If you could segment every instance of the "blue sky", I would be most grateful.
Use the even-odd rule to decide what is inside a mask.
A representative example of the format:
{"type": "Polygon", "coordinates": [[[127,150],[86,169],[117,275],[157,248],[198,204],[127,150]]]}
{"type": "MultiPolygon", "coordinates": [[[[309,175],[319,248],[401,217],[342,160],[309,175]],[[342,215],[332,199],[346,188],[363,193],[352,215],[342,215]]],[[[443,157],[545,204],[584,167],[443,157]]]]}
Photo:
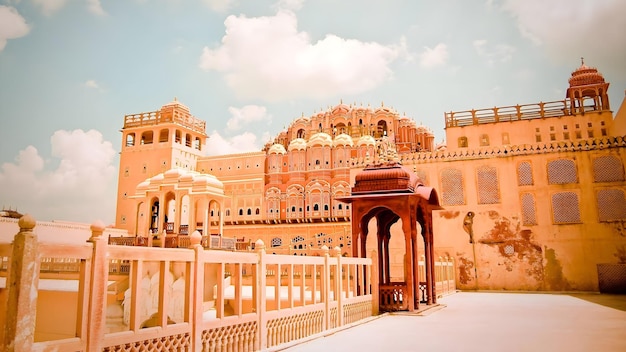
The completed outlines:
{"type": "Polygon", "coordinates": [[[377,106],[383,103],[429,127],[435,134],[437,143],[444,141],[443,112],[559,100],[564,98],[571,72],[579,66],[581,55],[587,65],[597,67],[609,82],[612,107],[616,112],[626,88],[626,2],[619,0],[537,0],[441,1],[401,0],[372,1],[286,0],[279,1],[207,0],[0,0],[0,206],[31,214],[38,219],[113,223],[123,115],[156,110],[176,97],[197,117],[207,121],[208,153],[218,154],[255,151],[297,117],[307,116],[341,102],[377,106]]]}

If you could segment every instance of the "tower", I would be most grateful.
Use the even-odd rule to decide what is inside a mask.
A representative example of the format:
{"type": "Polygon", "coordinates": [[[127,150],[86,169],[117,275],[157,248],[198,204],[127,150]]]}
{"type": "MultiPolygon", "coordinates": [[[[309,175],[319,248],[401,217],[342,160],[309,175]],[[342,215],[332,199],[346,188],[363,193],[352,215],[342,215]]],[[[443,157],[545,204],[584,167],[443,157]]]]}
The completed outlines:
{"type": "Polygon", "coordinates": [[[176,98],[171,102],[163,106],[160,110],[128,115],[124,116],[124,125],[122,129],[122,142],[118,182],[116,221],[116,227],[128,230],[129,234],[137,234],[137,225],[139,221],[150,221],[150,228],[158,229],[160,224],[167,222],[164,216],[163,206],[157,201],[152,202],[149,209],[138,209],[133,198],[137,186],[147,179],[172,168],[181,168],[189,170],[195,170],[198,158],[202,155],[202,149],[206,142],[207,136],[205,131],[206,122],[198,119],[191,115],[188,107],[181,104],[176,98]]]}
{"type": "Polygon", "coordinates": [[[571,74],[569,81],[570,86],[567,90],[567,99],[571,101],[570,110],[570,115],[583,114],[587,111],[597,111],[610,110],[608,95],[608,91],[609,83],[605,81],[601,73],[595,68],[586,66],[582,57],[581,59],[581,66],[571,74]]]}

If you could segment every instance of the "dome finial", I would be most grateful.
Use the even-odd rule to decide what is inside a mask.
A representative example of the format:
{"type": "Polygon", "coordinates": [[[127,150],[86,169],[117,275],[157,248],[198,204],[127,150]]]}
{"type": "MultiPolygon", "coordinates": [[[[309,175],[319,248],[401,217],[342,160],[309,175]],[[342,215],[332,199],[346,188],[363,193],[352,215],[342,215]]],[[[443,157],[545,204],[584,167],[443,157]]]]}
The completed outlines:
{"type": "Polygon", "coordinates": [[[581,57],[581,65],[584,65],[584,57],[581,57]]]}

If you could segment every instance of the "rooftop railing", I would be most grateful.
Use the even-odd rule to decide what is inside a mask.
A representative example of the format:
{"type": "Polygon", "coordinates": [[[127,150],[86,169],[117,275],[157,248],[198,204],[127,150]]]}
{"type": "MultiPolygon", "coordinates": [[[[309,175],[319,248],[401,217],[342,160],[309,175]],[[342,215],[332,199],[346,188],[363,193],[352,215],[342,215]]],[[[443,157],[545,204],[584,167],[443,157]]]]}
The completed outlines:
{"type": "Polygon", "coordinates": [[[175,110],[172,115],[167,114],[163,115],[159,109],[158,111],[146,112],[135,114],[125,115],[124,122],[124,128],[151,126],[166,123],[177,123],[194,131],[199,132],[204,134],[206,131],[206,122],[195,117],[186,112],[175,110]]]}
{"type": "MultiPolygon", "coordinates": [[[[564,116],[569,114],[570,107],[568,99],[563,101],[541,102],[536,104],[532,104],[509,106],[454,112],[444,112],[446,124],[446,128],[466,126],[500,122],[527,120],[533,119],[564,116]]],[[[585,107],[585,111],[593,110],[593,106],[585,107]]]]}

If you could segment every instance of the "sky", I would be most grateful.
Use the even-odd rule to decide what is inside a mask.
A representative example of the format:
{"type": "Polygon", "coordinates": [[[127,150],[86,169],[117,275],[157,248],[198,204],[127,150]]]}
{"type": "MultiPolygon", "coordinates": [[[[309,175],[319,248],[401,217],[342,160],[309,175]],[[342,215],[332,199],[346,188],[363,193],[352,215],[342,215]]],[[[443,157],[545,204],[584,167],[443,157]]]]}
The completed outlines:
{"type": "Polygon", "coordinates": [[[384,1],[362,0],[135,0],[115,1],[93,0],[0,0],[0,207],[33,215],[38,220],[56,220],[92,223],[98,219],[109,225],[114,222],[119,156],[124,115],[156,110],[176,98],[190,108],[192,115],[207,121],[207,155],[257,151],[294,120],[342,103],[376,107],[384,104],[432,129],[438,143],[445,142],[444,112],[563,100],[571,72],[581,65],[581,56],[587,66],[597,67],[610,84],[609,94],[613,111],[617,111],[626,90],[626,0],[388,0],[384,1]]]}

